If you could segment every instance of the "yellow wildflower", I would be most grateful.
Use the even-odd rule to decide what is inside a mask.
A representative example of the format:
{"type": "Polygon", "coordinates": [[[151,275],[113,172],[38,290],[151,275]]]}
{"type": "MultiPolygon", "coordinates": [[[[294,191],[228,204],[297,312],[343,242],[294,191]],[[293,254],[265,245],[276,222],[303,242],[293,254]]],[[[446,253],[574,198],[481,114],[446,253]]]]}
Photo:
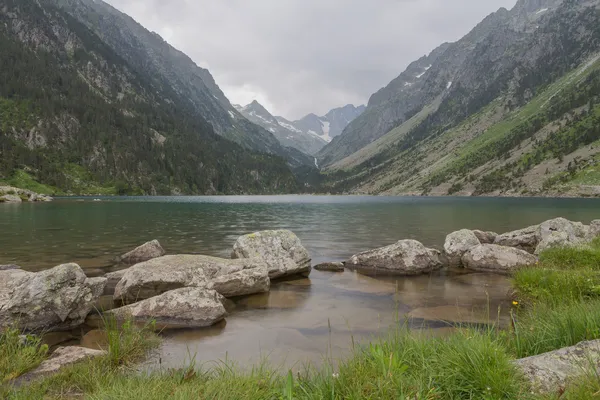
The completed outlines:
{"type": "Polygon", "coordinates": [[[513,306],[515,306],[519,305],[519,302],[515,300],[512,301],[513,306]]]}

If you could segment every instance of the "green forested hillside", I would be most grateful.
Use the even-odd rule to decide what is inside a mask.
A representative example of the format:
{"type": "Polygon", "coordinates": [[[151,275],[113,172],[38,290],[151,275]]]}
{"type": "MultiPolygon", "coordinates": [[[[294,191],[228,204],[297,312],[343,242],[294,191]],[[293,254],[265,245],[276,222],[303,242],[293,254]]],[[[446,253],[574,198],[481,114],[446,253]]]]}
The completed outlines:
{"type": "Polygon", "coordinates": [[[252,152],[217,135],[191,102],[174,91],[167,81],[157,85],[156,80],[135,71],[94,33],[50,1],[6,0],[0,12],[0,131],[0,181],[13,181],[26,176],[67,193],[268,193],[291,192],[297,190],[297,182],[283,159],[270,155],[252,152]]]}

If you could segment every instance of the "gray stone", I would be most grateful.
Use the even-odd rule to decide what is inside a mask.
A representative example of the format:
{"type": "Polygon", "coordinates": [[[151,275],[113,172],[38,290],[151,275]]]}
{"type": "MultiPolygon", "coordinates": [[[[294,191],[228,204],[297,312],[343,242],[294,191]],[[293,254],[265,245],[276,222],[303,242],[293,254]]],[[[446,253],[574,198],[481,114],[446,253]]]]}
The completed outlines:
{"type": "Polygon", "coordinates": [[[4,271],[11,270],[21,269],[22,268],[18,266],[13,264],[9,264],[7,265],[0,265],[0,271],[4,271]]]}
{"type": "Polygon", "coordinates": [[[568,240],[574,242],[588,237],[590,228],[580,222],[573,222],[561,217],[546,221],[538,226],[537,234],[539,241],[542,241],[552,234],[556,232],[564,233],[568,236],[568,240]]]}
{"type": "Polygon", "coordinates": [[[525,251],[516,248],[490,244],[485,244],[474,247],[465,253],[462,259],[463,264],[466,268],[477,271],[491,272],[507,274],[512,272],[521,267],[535,265],[538,261],[536,257],[525,251]]]}
{"type": "Polygon", "coordinates": [[[539,225],[535,225],[523,229],[498,235],[494,241],[494,244],[504,246],[513,247],[524,250],[530,253],[534,253],[537,246],[540,240],[538,234],[539,225]]]}
{"type": "Polygon", "coordinates": [[[98,350],[75,346],[70,346],[66,347],[60,347],[55,350],[50,357],[42,362],[37,368],[18,379],[21,381],[26,381],[45,376],[57,373],[63,368],[70,365],[106,355],[106,351],[98,350]]]}
{"type": "Polygon", "coordinates": [[[220,291],[222,295],[231,297],[268,291],[270,287],[270,282],[268,277],[267,266],[264,261],[257,259],[240,259],[236,260],[224,259],[200,255],[170,255],[153,259],[133,266],[126,270],[115,288],[114,299],[118,301],[133,302],[162,294],[171,290],[186,287],[195,287],[220,291]]]}
{"type": "Polygon", "coordinates": [[[440,258],[440,252],[436,250],[426,248],[423,244],[414,240],[402,240],[392,245],[360,253],[353,256],[344,264],[346,268],[378,271],[384,273],[396,275],[416,275],[430,272],[442,268],[443,264],[440,258]]]}
{"type": "Polygon", "coordinates": [[[264,260],[268,267],[269,276],[271,279],[296,274],[305,274],[310,273],[311,267],[311,261],[310,256],[307,250],[302,244],[300,240],[293,232],[286,230],[277,230],[275,231],[262,231],[242,236],[238,238],[233,247],[231,258],[236,259],[258,258],[264,260]]]}
{"type": "Polygon", "coordinates": [[[317,265],[313,267],[315,270],[329,272],[342,272],[345,270],[344,267],[344,263],[340,262],[325,262],[327,263],[322,263],[317,265]]]}
{"type": "Polygon", "coordinates": [[[81,268],[76,264],[71,263],[57,266],[51,269],[36,273],[27,272],[22,270],[14,270],[0,271],[0,328],[15,325],[24,330],[42,330],[47,331],[68,330],[81,325],[102,293],[106,282],[106,278],[87,278],[81,268]]]}
{"type": "Polygon", "coordinates": [[[600,220],[595,220],[590,223],[589,234],[589,239],[592,240],[600,236],[600,220]]]}
{"type": "Polygon", "coordinates": [[[8,195],[0,196],[0,198],[3,202],[10,203],[22,203],[22,199],[19,196],[15,195],[11,195],[7,194],[8,195]]]}
{"type": "Polygon", "coordinates": [[[465,252],[472,248],[481,244],[479,240],[472,230],[464,229],[448,234],[444,244],[444,252],[447,257],[449,266],[455,267],[463,265],[461,259],[465,252]]]}
{"type": "Polygon", "coordinates": [[[493,244],[498,234],[494,232],[488,231],[474,230],[473,232],[480,242],[482,244],[493,244]]]}
{"type": "Polygon", "coordinates": [[[568,233],[564,232],[552,232],[542,240],[541,240],[536,249],[535,254],[540,255],[544,251],[548,249],[554,248],[567,247],[573,247],[581,245],[586,242],[582,239],[570,237],[568,233]]]}
{"type": "Polygon", "coordinates": [[[223,303],[225,298],[215,291],[200,288],[188,287],[169,291],[165,293],[139,302],[134,304],[108,311],[107,315],[113,315],[118,320],[126,320],[131,319],[142,322],[155,321],[158,329],[167,328],[193,328],[210,326],[224,319],[227,313],[223,303]]]}
{"type": "Polygon", "coordinates": [[[515,363],[523,372],[526,377],[530,380],[535,390],[544,393],[557,393],[560,389],[565,388],[569,380],[591,373],[597,375],[600,371],[600,340],[582,342],[573,346],[534,356],[516,360],[515,363]]]}
{"type": "Polygon", "coordinates": [[[132,265],[153,259],[154,258],[160,257],[166,254],[165,250],[161,247],[160,243],[156,240],[152,240],[143,244],[139,246],[127,253],[118,258],[118,262],[124,264],[128,265],[132,265]]]}

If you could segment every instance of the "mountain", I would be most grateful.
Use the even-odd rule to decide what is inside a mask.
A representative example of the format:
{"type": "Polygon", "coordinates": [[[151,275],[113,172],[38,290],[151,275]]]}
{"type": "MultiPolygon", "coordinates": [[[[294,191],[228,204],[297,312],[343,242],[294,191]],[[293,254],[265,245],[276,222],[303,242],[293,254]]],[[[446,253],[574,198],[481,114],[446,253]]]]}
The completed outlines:
{"type": "MultiPolygon", "coordinates": [[[[431,103],[439,96],[447,97],[450,92],[474,90],[470,96],[474,102],[485,101],[496,96],[500,88],[491,86],[492,83],[506,83],[508,77],[499,74],[509,74],[517,57],[528,57],[522,53],[525,48],[521,42],[532,40],[539,24],[548,20],[562,0],[520,0],[511,12],[503,8],[487,17],[463,38],[454,43],[444,43],[427,55],[409,65],[406,70],[384,88],[371,96],[366,111],[349,125],[340,137],[321,151],[318,155],[322,164],[328,164],[338,161],[374,141],[412,117],[426,105],[431,103]],[[521,55],[505,53],[511,49],[519,50],[521,55]],[[483,79],[479,74],[489,75],[483,79]]],[[[536,48],[542,48],[544,43],[537,43],[536,48]]],[[[534,53],[533,57],[542,56],[534,53]]]]}
{"type": "Polygon", "coordinates": [[[399,194],[530,195],[600,195],[600,177],[596,171],[600,158],[599,106],[600,56],[600,0],[519,0],[512,10],[501,9],[486,18],[458,42],[442,44],[430,54],[414,62],[387,86],[371,96],[366,110],[317,155],[327,174],[324,190],[336,192],[399,194]]]}
{"type": "MultiPolygon", "coordinates": [[[[130,17],[102,1],[92,0],[54,0],[65,10],[95,33],[129,64],[153,79],[156,85],[160,79],[166,81],[176,92],[185,97],[195,105],[200,113],[213,127],[216,133],[253,150],[279,155],[287,159],[293,167],[298,165],[296,158],[280,145],[278,140],[270,133],[255,124],[251,123],[235,109],[219,88],[209,71],[196,65],[189,57],[171,46],[157,34],[147,30],[130,17]]],[[[313,159],[307,158],[306,162],[313,163],[313,159]]]]}
{"type": "Polygon", "coordinates": [[[280,124],[278,120],[272,115],[257,101],[256,100],[244,107],[237,105],[234,106],[239,112],[252,122],[263,127],[274,135],[283,146],[295,148],[307,154],[312,155],[316,153],[328,143],[317,134],[304,132],[294,128],[290,129],[286,128],[280,124]]]}
{"type": "Polygon", "coordinates": [[[0,180],[28,185],[47,184],[54,190],[66,193],[278,193],[298,191],[299,185],[282,156],[301,164],[314,163],[314,159],[280,145],[273,135],[247,120],[232,107],[207,71],[196,66],[187,56],[171,47],[158,36],[147,31],[130,18],[98,0],[5,0],[0,8],[0,155],[0,180]]]}
{"type": "Polygon", "coordinates": [[[324,116],[320,117],[311,113],[299,120],[294,121],[290,121],[282,117],[276,117],[280,125],[294,132],[300,132],[312,135],[317,135],[327,142],[331,142],[333,138],[341,134],[346,126],[364,112],[366,107],[363,105],[356,107],[353,105],[349,104],[343,107],[333,109],[324,116]]]}

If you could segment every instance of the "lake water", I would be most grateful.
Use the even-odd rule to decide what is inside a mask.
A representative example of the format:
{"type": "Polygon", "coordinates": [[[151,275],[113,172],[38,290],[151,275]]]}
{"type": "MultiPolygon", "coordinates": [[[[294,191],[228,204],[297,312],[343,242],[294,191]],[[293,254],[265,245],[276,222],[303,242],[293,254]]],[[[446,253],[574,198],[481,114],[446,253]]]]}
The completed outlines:
{"type": "MultiPolygon", "coordinates": [[[[440,249],[447,233],[464,228],[503,232],[521,228],[560,216],[587,223],[600,217],[600,201],[593,199],[428,198],[304,196],[234,196],[230,197],[157,197],[89,199],[60,199],[50,204],[0,204],[0,264],[17,264],[33,272],[67,262],[78,262],[91,277],[110,271],[113,258],[148,240],[158,239],[168,253],[195,253],[228,257],[237,236],[262,229],[290,229],[300,237],[312,256],[314,263],[343,260],[355,253],[393,243],[401,239],[411,238],[440,249]]],[[[506,278],[487,274],[466,274],[462,271],[441,272],[428,276],[404,278],[372,278],[349,272],[336,274],[313,271],[310,278],[275,282],[270,293],[239,299],[226,322],[210,329],[166,332],[163,346],[149,364],[176,368],[194,355],[198,363],[225,358],[247,365],[267,356],[275,365],[300,366],[307,362],[318,363],[327,354],[335,358],[342,356],[357,342],[385,333],[391,327],[403,324],[407,316],[413,317],[409,324],[416,329],[427,327],[431,332],[443,334],[451,322],[486,322],[490,316],[504,324],[509,308],[507,295],[510,285],[506,278]]]]}

